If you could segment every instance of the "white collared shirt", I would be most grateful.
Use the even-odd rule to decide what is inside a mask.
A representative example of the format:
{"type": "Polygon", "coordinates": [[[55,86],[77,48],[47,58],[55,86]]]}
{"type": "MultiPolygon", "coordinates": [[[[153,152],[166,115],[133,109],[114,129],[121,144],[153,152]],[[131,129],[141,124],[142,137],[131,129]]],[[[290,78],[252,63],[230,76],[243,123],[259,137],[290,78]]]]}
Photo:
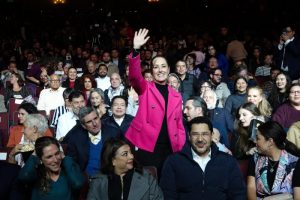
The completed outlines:
{"type": "Polygon", "coordinates": [[[121,118],[116,118],[113,116],[114,119],[116,123],[117,123],[120,127],[123,121],[125,116],[124,116],[121,118]]]}
{"type": "Polygon", "coordinates": [[[55,91],[50,88],[46,89],[43,89],[40,94],[37,106],[38,110],[45,110],[47,115],[51,114],[50,113],[50,110],[55,110],[56,108],[65,104],[63,97],[63,91],[66,89],[64,88],[60,87],[56,90],[55,91]]]}
{"type": "Polygon", "coordinates": [[[88,135],[89,133],[89,137],[91,141],[94,145],[96,145],[100,142],[102,137],[101,134],[101,129],[97,135],[94,135],[89,132],[88,135]]]}
{"type": "Polygon", "coordinates": [[[66,113],[65,113],[58,118],[56,134],[56,139],[58,140],[66,135],[76,124],[77,123],[76,120],[78,120],[78,116],[76,115],[71,111],[66,113]]]}
{"type": "Polygon", "coordinates": [[[211,159],[211,148],[208,154],[206,156],[202,157],[201,157],[191,148],[193,160],[198,163],[204,173],[207,164],[211,159]]]}

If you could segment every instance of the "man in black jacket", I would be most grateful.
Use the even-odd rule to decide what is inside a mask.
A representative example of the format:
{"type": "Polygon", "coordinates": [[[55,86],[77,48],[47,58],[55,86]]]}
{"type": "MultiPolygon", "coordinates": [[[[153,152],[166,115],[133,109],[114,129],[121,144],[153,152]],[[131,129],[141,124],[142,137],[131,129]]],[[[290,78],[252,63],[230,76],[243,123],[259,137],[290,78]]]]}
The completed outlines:
{"type": "Polygon", "coordinates": [[[204,117],[196,117],[190,121],[189,128],[189,136],[190,140],[180,152],[172,155],[165,161],[160,182],[160,185],[163,191],[165,199],[200,200],[204,199],[233,200],[246,200],[246,190],[245,183],[238,165],[234,158],[227,154],[219,151],[212,141],[212,131],[213,129],[210,120],[204,117]]]}

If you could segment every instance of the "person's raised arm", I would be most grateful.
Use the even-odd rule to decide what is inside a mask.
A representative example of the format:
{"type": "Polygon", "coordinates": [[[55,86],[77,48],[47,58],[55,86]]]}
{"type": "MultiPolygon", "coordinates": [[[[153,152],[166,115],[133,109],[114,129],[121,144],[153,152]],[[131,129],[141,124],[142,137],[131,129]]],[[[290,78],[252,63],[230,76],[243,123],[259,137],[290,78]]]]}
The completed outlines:
{"type": "Polygon", "coordinates": [[[151,37],[147,36],[148,33],[148,29],[139,29],[141,30],[135,32],[135,35],[133,41],[133,45],[134,49],[131,55],[129,55],[129,77],[130,83],[135,90],[139,95],[143,93],[143,91],[145,91],[147,83],[145,79],[143,78],[141,70],[140,61],[140,57],[138,51],[148,40],[151,37]]]}

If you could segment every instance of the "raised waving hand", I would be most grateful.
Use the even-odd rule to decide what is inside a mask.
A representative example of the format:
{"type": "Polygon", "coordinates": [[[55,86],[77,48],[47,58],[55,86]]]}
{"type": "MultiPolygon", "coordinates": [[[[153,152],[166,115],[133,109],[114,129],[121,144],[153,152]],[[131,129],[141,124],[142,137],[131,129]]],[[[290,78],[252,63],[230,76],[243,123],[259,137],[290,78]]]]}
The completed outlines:
{"type": "Polygon", "coordinates": [[[150,37],[151,36],[147,36],[149,30],[144,28],[145,29],[139,29],[139,31],[136,31],[134,36],[133,45],[134,49],[140,49],[140,47],[144,45],[148,40],[150,37]]]}

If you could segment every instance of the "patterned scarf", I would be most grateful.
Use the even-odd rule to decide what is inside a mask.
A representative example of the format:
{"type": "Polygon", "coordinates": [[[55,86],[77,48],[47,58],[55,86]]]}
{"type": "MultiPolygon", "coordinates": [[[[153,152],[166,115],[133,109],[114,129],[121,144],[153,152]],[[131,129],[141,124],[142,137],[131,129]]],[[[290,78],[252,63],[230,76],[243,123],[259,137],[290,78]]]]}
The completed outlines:
{"type": "Polygon", "coordinates": [[[283,151],[282,149],[280,158],[273,185],[271,189],[269,188],[267,178],[268,163],[268,158],[265,156],[260,155],[256,154],[254,156],[254,160],[256,164],[255,167],[255,173],[257,193],[257,196],[263,196],[263,197],[281,193],[288,193],[292,194],[293,192],[292,183],[292,179],[293,173],[298,157],[296,157],[290,154],[284,150],[283,151]]]}

